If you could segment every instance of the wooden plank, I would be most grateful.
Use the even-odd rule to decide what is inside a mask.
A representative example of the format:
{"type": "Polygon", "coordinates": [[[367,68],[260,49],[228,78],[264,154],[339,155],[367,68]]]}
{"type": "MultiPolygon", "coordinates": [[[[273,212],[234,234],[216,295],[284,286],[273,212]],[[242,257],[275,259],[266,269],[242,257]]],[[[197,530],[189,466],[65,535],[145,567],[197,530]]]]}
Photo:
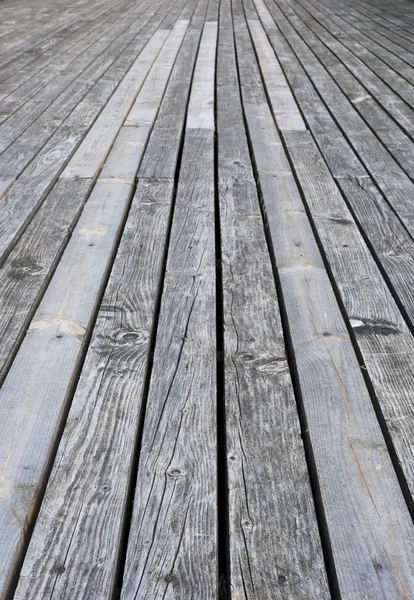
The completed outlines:
{"type": "Polygon", "coordinates": [[[133,185],[135,179],[137,168],[141,160],[149,134],[151,122],[148,126],[125,126],[121,127],[120,131],[98,177],[100,179],[114,178],[122,180],[133,185]]]}
{"type": "Polygon", "coordinates": [[[190,120],[185,132],[183,154],[171,232],[143,435],[122,592],[123,599],[174,593],[180,597],[216,598],[217,588],[216,408],[215,251],[214,216],[214,124],[213,113],[215,46],[218,25],[209,21],[203,31],[188,111],[190,120]],[[200,115],[200,100],[205,109],[200,115]]]}
{"type": "MultiPolygon", "coordinates": [[[[23,161],[25,156],[21,142],[21,135],[26,132],[26,145],[28,135],[37,135],[35,149],[39,149],[59,125],[82,98],[86,92],[108,68],[113,61],[125,47],[122,42],[125,38],[128,42],[136,33],[136,27],[140,31],[145,23],[145,12],[131,24],[131,16],[127,13],[126,17],[114,25],[107,34],[93,41],[94,34],[91,35],[93,43],[71,64],[69,69],[62,74],[58,74],[49,85],[42,88],[27,102],[4,122],[0,126],[1,139],[0,148],[3,151],[8,148],[7,153],[0,159],[0,171],[3,173],[17,163],[12,173],[7,173],[17,176],[25,165],[23,161]],[[79,80],[86,83],[85,79],[89,85],[84,85],[85,89],[79,98],[75,92],[79,80]],[[51,121],[56,127],[49,133],[51,127],[45,127],[51,121]],[[69,91],[70,97],[69,103],[66,96],[69,91]],[[88,79],[89,74],[96,75],[88,79]],[[105,61],[112,56],[108,63],[105,61]],[[13,156],[12,162],[9,160],[13,156]]],[[[149,12],[156,12],[153,7],[149,12]]],[[[33,150],[29,156],[33,157],[33,150]]]]}
{"type": "Polygon", "coordinates": [[[342,132],[363,162],[365,168],[376,183],[386,196],[388,201],[397,213],[409,231],[414,224],[409,204],[414,191],[413,183],[400,167],[357,113],[338,87],[300,37],[275,3],[269,5],[271,9],[271,15],[262,0],[254,0],[254,4],[257,8],[260,16],[267,24],[274,25],[273,16],[277,21],[278,25],[311,79],[317,90],[330,110],[342,132]]]}
{"type": "Polygon", "coordinates": [[[26,531],[32,527],[37,505],[57,439],[60,418],[64,417],[76,373],[95,308],[95,304],[105,281],[130,195],[130,185],[119,181],[105,181],[97,184],[91,195],[50,284],[39,306],[0,391],[1,403],[1,429],[0,456],[2,479],[0,502],[0,537],[3,541],[0,550],[0,597],[5,596],[16,566],[25,547],[26,531]],[[26,435],[18,435],[22,427],[26,435]]]}
{"type": "Polygon", "coordinates": [[[304,130],[306,128],[297,106],[293,98],[282,70],[263,28],[259,22],[252,22],[250,28],[262,73],[266,77],[268,94],[274,105],[274,110],[278,120],[278,125],[281,130],[285,129],[292,130],[304,130]],[[273,100],[277,98],[277,102],[273,100]]]}
{"type": "Polygon", "coordinates": [[[125,119],[127,124],[141,124],[132,121],[134,113],[134,102],[146,78],[151,66],[158,54],[160,59],[157,71],[153,71],[153,78],[158,78],[160,84],[155,86],[155,80],[151,79],[143,89],[144,95],[139,94],[140,102],[144,102],[143,96],[150,95],[153,89],[155,99],[154,104],[154,109],[148,117],[148,124],[153,121],[176,56],[188,26],[188,21],[178,20],[170,34],[167,30],[158,30],[137,59],[130,71],[108,103],[61,175],[62,178],[80,177],[87,178],[94,178],[101,167],[125,119]]]}
{"type": "Polygon", "coordinates": [[[257,164],[272,244],[292,342],[301,393],[328,532],[341,597],[410,597],[414,589],[414,573],[410,559],[414,541],[414,528],[384,441],[357,358],[309,222],[287,158],[284,154],[270,111],[266,105],[256,123],[246,115],[257,164]],[[266,152],[260,151],[266,143],[266,152]]]}
{"type": "MultiPolygon", "coordinates": [[[[117,582],[117,566],[122,543],[128,492],[138,425],[140,420],[140,405],[146,379],[148,354],[154,313],[162,271],[174,186],[173,179],[154,180],[139,180],[115,262],[101,306],[83,370],[33,536],[28,550],[15,597],[34,598],[45,595],[56,599],[82,597],[86,589],[91,598],[112,598],[113,589],[117,582]],[[63,569],[56,569],[56,560],[66,556],[62,563],[63,569]],[[72,460],[75,453],[79,460],[72,460]]],[[[196,53],[198,42],[192,27],[184,40],[169,86],[174,87],[174,73],[179,74],[187,61],[190,47],[196,53]]],[[[118,172],[107,169],[107,175],[117,177],[118,172]]],[[[172,143],[179,146],[179,138],[172,143]]]]}
{"type": "Polygon", "coordinates": [[[116,569],[122,538],[122,530],[133,451],[140,410],[139,404],[145,379],[154,308],[157,295],[174,181],[152,181],[139,182],[111,275],[100,309],[89,349],[30,545],[24,562],[15,596],[16,600],[45,597],[62,600],[89,595],[92,600],[112,598],[113,587],[117,585],[116,569]],[[147,231],[153,232],[152,243],[148,243],[147,231]]]}
{"type": "Polygon", "coordinates": [[[334,11],[335,5],[322,4],[318,0],[318,4],[312,3],[308,4],[314,8],[311,10],[317,9],[318,20],[335,35],[341,36],[341,42],[369,66],[372,65],[373,70],[377,72],[381,72],[381,76],[386,80],[390,81],[391,85],[404,97],[406,89],[403,82],[400,82],[399,76],[395,77],[396,73],[402,77],[411,84],[414,84],[414,69],[403,61],[389,50],[361,33],[357,28],[347,22],[344,18],[337,16],[334,11]],[[384,70],[383,62],[394,70],[394,77],[391,71],[388,78],[388,70],[384,70]],[[396,78],[397,85],[393,86],[396,78]],[[341,35],[344,31],[347,35],[341,35]],[[322,8],[323,12],[318,9],[322,8]]]}
{"type": "Polygon", "coordinates": [[[365,237],[387,275],[404,308],[406,315],[414,326],[414,243],[409,233],[376,186],[344,137],[335,122],[322,103],[307,75],[279,32],[266,21],[266,26],[273,44],[311,131],[326,162],[346,201],[365,237]]]}
{"type": "Polygon", "coordinates": [[[25,101],[43,85],[47,84],[58,73],[65,68],[86,48],[90,45],[89,39],[92,32],[105,32],[113,25],[113,18],[117,11],[126,11],[129,3],[122,0],[110,8],[105,5],[100,9],[95,6],[90,7],[94,17],[85,23],[81,21],[65,31],[65,35],[57,38],[56,44],[26,65],[16,69],[13,61],[8,65],[8,69],[0,69],[0,99],[4,102],[5,97],[8,101],[16,99],[22,103],[25,101]]]}
{"type": "Polygon", "coordinates": [[[71,114],[52,136],[42,150],[30,164],[18,181],[3,198],[3,212],[0,218],[0,231],[2,235],[0,245],[0,264],[5,258],[53,186],[68,160],[79,144],[102,107],[102,102],[108,98],[121,80],[136,57],[157,27],[163,16],[155,13],[146,24],[145,31],[138,35],[135,43],[126,48],[116,59],[110,57],[105,79],[99,81],[82,100],[71,114]]]}
{"type": "Polygon", "coordinates": [[[196,9],[186,41],[183,45],[181,53],[184,58],[174,68],[171,78],[171,84],[167,87],[148,146],[138,172],[139,178],[174,178],[180,145],[177,141],[181,139],[186,114],[196,56],[193,45],[198,42],[205,17],[205,5],[201,2],[196,9]]]}
{"type": "Polygon", "coordinates": [[[91,189],[92,181],[60,181],[56,185],[21,239],[0,270],[0,330],[1,334],[0,357],[0,382],[3,381],[14,355],[20,344],[22,338],[25,334],[38,303],[56,267],[91,189]]]}
{"type": "Polygon", "coordinates": [[[411,400],[414,383],[414,340],[395,302],[393,297],[359,231],[357,226],[309,133],[286,132],[284,136],[291,159],[302,188],[308,207],[328,261],[351,326],[358,344],[398,458],[410,490],[414,494],[413,448],[411,442],[414,413],[411,400]]]}
{"type": "MultiPolygon", "coordinates": [[[[296,405],[286,352],[276,290],[249,153],[238,86],[231,18],[228,8],[222,3],[220,17],[220,39],[218,61],[218,90],[217,109],[218,131],[218,173],[222,252],[225,369],[226,432],[228,465],[230,549],[230,586],[232,598],[288,599],[329,598],[329,593],[296,405]]],[[[260,110],[260,78],[252,49],[240,28],[240,9],[233,3],[236,30],[237,54],[242,90],[250,96],[245,101],[245,108],[253,113],[260,110]]]]}
{"type": "MultiPolygon", "coordinates": [[[[414,88],[401,78],[393,70],[386,68],[379,60],[379,72],[375,71],[368,67],[344,45],[343,40],[339,40],[324,28],[298,3],[288,5],[293,7],[294,12],[289,13],[289,17],[297,30],[319,58],[322,63],[354,105],[355,109],[361,112],[367,122],[381,139],[392,131],[393,137],[398,139],[403,146],[405,139],[407,148],[412,148],[412,141],[407,139],[390,119],[389,114],[407,134],[414,136],[414,88]],[[371,99],[371,94],[388,114],[383,113],[371,99]],[[384,78],[392,81],[392,89],[383,82],[384,78]],[[403,96],[404,100],[393,91],[398,90],[403,96]]],[[[389,147],[387,143],[389,138],[385,137],[384,143],[389,147]]]]}

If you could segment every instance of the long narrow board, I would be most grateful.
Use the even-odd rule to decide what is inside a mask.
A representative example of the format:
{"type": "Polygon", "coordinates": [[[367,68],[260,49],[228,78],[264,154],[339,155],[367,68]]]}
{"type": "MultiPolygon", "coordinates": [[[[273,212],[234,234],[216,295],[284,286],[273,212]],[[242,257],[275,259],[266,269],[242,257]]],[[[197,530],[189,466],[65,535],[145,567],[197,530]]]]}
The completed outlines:
{"type": "Polygon", "coordinates": [[[38,301],[46,287],[58,263],[94,183],[90,180],[76,181],[66,180],[58,182],[20,240],[0,270],[0,332],[1,337],[0,352],[0,383],[4,379],[15,352],[19,346],[33,316],[38,301]]]}
{"type": "MultiPolygon", "coordinates": [[[[321,100],[308,76],[276,27],[269,14],[262,12],[262,19],[272,44],[282,64],[287,77],[309,127],[330,170],[345,197],[347,203],[358,222],[398,295],[410,320],[414,325],[414,241],[395,212],[377,187],[321,100]]],[[[256,20],[248,22],[253,38],[255,39],[254,29],[261,26],[256,20]]]]}
{"type": "MultiPolygon", "coordinates": [[[[218,182],[222,247],[224,342],[224,366],[227,457],[229,488],[229,507],[230,591],[233,599],[292,600],[315,598],[326,599],[330,597],[294,393],[287,359],[277,295],[245,130],[239,92],[231,17],[228,7],[222,3],[220,17],[220,39],[218,61],[218,97],[217,101],[218,141],[218,182]]],[[[237,55],[239,68],[252,70],[256,76],[253,51],[237,36],[237,55]]],[[[291,113],[295,103],[290,101],[282,105],[290,108],[280,113],[284,124],[290,119],[301,127],[300,115],[291,113]]],[[[238,31],[238,9],[233,5],[234,17],[238,31]]]]}
{"type": "MultiPolygon", "coordinates": [[[[414,344],[412,336],[370,252],[366,246],[351,214],[346,205],[309,133],[292,131],[284,133],[284,138],[322,244],[363,357],[364,363],[370,377],[400,463],[412,494],[414,494],[414,479],[412,446],[410,442],[413,432],[414,415],[411,404],[414,364],[414,344]]],[[[273,111],[278,122],[277,112],[273,111]]]]}
{"type": "Polygon", "coordinates": [[[278,126],[281,131],[285,129],[292,130],[305,130],[306,126],[290,91],[288,84],[270,43],[263,28],[259,22],[252,22],[250,28],[254,41],[255,47],[262,72],[266,79],[267,92],[274,108],[274,112],[278,120],[278,126]]]}
{"type": "MultiPolygon", "coordinates": [[[[90,37],[91,45],[82,52],[63,73],[58,73],[49,85],[40,88],[32,98],[0,125],[0,132],[1,136],[0,151],[8,150],[6,155],[1,156],[0,163],[0,172],[4,173],[6,168],[10,169],[15,166],[14,173],[16,177],[24,164],[21,156],[11,164],[6,160],[19,146],[20,139],[23,133],[30,134],[41,122],[44,128],[39,128],[37,137],[32,140],[32,145],[34,150],[38,149],[43,145],[48,134],[62,122],[69,113],[68,109],[72,104],[66,100],[66,93],[73,93],[80,81],[84,81],[92,67],[92,72],[99,72],[99,65],[106,62],[105,58],[110,53],[114,52],[115,57],[119,52],[124,38],[130,40],[136,32],[140,30],[145,22],[145,11],[141,14],[141,18],[135,18],[138,16],[127,12],[125,16],[108,30],[106,35],[101,36],[97,33],[92,32],[90,37]]],[[[149,12],[156,12],[157,3],[149,8],[149,12]]],[[[33,149],[29,147],[24,154],[20,149],[24,156],[33,149]]],[[[92,86],[96,79],[92,78],[89,82],[92,86]]]]}
{"type": "Polygon", "coordinates": [[[412,106],[412,84],[414,84],[414,69],[405,63],[398,57],[382,46],[363,35],[354,27],[343,19],[337,16],[328,6],[320,4],[317,0],[302,2],[302,4],[307,10],[312,12],[319,22],[329,31],[334,35],[342,32],[341,42],[385,81],[389,83],[394,89],[398,93],[412,106]]]}
{"type": "Polygon", "coordinates": [[[270,236],[283,297],[312,452],[339,590],[342,597],[409,598],[414,592],[414,569],[411,559],[414,548],[414,527],[398,481],[351,341],[320,253],[288,160],[284,152],[270,109],[268,105],[245,112],[255,157],[267,216],[270,236]]]}
{"type": "MultiPolygon", "coordinates": [[[[162,271],[175,180],[139,179],[115,262],[99,312],[86,359],[33,535],[22,570],[15,598],[35,599],[48,595],[56,599],[82,597],[86,589],[89,598],[110,598],[117,581],[116,569],[119,559],[128,502],[128,495],[143,391],[145,387],[150,339],[162,271]],[[54,568],[61,557],[65,557],[60,569],[54,568]]],[[[115,145],[102,172],[107,180],[125,174],[133,181],[139,162],[134,144],[124,145],[124,139],[115,145]],[[131,154],[127,159],[131,169],[126,171],[115,159],[124,155],[128,147],[131,154]],[[132,155],[137,159],[134,168],[132,155]]],[[[182,74],[188,70],[194,60],[201,31],[191,27],[184,40],[167,89],[171,88],[178,99],[185,103],[186,90],[180,86],[182,74]]],[[[181,140],[178,135],[162,150],[177,155],[181,140]]],[[[146,152],[159,151],[157,139],[151,136],[146,152]]],[[[138,127],[124,127],[129,135],[138,127]]],[[[170,115],[171,120],[177,121],[175,115],[170,115]]]]}
{"type": "MultiPolygon", "coordinates": [[[[24,529],[30,529],[33,524],[30,508],[35,512],[61,425],[76,377],[84,346],[84,340],[88,338],[89,329],[108,274],[121,232],[133,189],[133,182],[125,182],[116,178],[107,178],[97,182],[59,264],[0,391],[1,403],[1,433],[0,452],[5,486],[0,497],[0,538],[5,540],[0,549],[0,588],[5,591],[25,543],[24,529]],[[31,435],[17,436],[23,422],[31,435]],[[24,403],[16,405],[14,401],[16,393],[22,396],[24,403]],[[28,473],[22,479],[22,468],[28,473]],[[26,408],[30,406],[30,419],[26,408]]],[[[161,55],[151,68],[158,70],[168,79],[161,55]]]]}
{"type": "Polygon", "coordinates": [[[274,27],[273,18],[277,20],[277,24],[310,77],[318,92],[332,113],[342,131],[364,163],[365,167],[379,187],[386,194],[388,201],[409,230],[414,226],[410,199],[414,193],[414,184],[394,160],[378,139],[352,107],[335,82],[329,75],[287,19],[279,7],[282,2],[278,0],[278,4],[269,0],[253,0],[261,19],[267,28],[267,23],[272,22],[274,27]]]}
{"type": "MultiPolygon", "coordinates": [[[[154,59],[151,49],[147,47],[149,51],[141,53],[134,65],[106,106],[74,155],[60,177],[65,178],[77,177],[82,178],[95,178],[105,159],[116,137],[123,122],[127,117],[127,124],[131,124],[134,112],[134,101],[148,71],[148,67],[154,59]]],[[[157,72],[162,86],[166,86],[167,79],[164,74],[169,74],[173,65],[175,57],[179,48],[188,25],[188,20],[179,20],[166,40],[168,31],[158,30],[151,39],[160,54],[162,66],[157,72]]],[[[160,93],[154,80],[154,109],[149,116],[148,123],[152,122],[158,107],[160,93]]],[[[147,89],[147,95],[152,91],[147,89]]]]}
{"type": "MultiPolygon", "coordinates": [[[[349,49],[342,39],[338,39],[331,33],[329,21],[324,18],[324,24],[319,23],[317,17],[322,13],[306,0],[296,1],[289,4],[298,18],[299,28],[305,40],[309,40],[311,46],[317,48],[316,53],[320,54],[320,41],[327,47],[321,53],[332,59],[327,63],[328,72],[333,65],[333,73],[337,81],[346,80],[345,75],[341,75],[347,71],[342,68],[342,72],[338,80],[335,75],[338,71],[329,49],[349,71],[362,84],[403,128],[407,128],[413,132],[413,114],[412,109],[414,102],[413,87],[403,80],[399,76],[394,70],[390,69],[380,61],[374,59],[370,61],[371,67],[366,65],[354,52],[349,49]],[[398,96],[397,91],[404,97],[405,102],[398,96]],[[385,84],[391,82],[392,87],[385,84]],[[316,35],[312,36],[311,31],[316,35]]],[[[369,52],[365,51],[364,55],[369,55],[369,52]]],[[[356,109],[359,103],[355,103],[356,109]]],[[[354,80],[351,75],[350,80],[354,80]]]]}
{"type": "Polygon", "coordinates": [[[127,600],[139,597],[171,597],[207,599],[217,598],[216,406],[215,249],[214,210],[214,75],[217,23],[209,22],[204,25],[190,98],[180,174],[170,239],[143,435],[121,599],[127,600]]]}
{"type": "MultiPolygon", "coordinates": [[[[164,17],[156,12],[147,20],[142,17],[140,21],[144,30],[137,35],[135,43],[128,46],[116,57],[110,53],[99,58],[105,59],[100,63],[97,76],[92,70],[83,76],[90,75],[95,84],[88,92],[88,79],[80,84],[80,89],[70,89],[65,102],[71,103],[75,95],[74,109],[64,122],[55,132],[28,166],[18,180],[5,196],[2,202],[3,210],[0,217],[1,244],[0,265],[6,257],[57,180],[61,172],[77,148],[105,102],[111,95],[152,35],[164,17]]],[[[63,106],[51,106],[52,115],[63,106]]],[[[33,131],[28,140],[32,139],[33,131]]]]}
{"type": "MultiPolygon", "coordinates": [[[[307,25],[302,21],[306,16],[300,6],[294,5],[294,11],[290,9],[290,3],[287,8],[283,7],[291,22],[326,70],[349,101],[357,114],[361,115],[372,131],[379,139],[401,167],[410,177],[414,177],[414,146],[412,140],[414,136],[414,111],[378,77],[335,38],[325,30],[315,21],[306,20],[307,25]]],[[[414,106],[414,88],[412,88],[412,102],[414,106]]],[[[410,86],[404,81],[408,93],[410,86]]]]}
{"type": "Polygon", "coordinates": [[[83,50],[89,47],[90,43],[88,34],[108,32],[113,25],[113,19],[115,15],[128,10],[131,5],[130,0],[119,0],[110,9],[106,4],[100,8],[93,7],[93,18],[84,24],[80,23],[75,27],[67,29],[63,38],[58,38],[56,45],[52,47],[53,51],[44,52],[38,57],[30,62],[30,67],[14,69],[13,63],[8,65],[10,76],[5,78],[5,69],[0,69],[0,99],[2,103],[0,111],[1,122],[22,105],[35,93],[39,90],[42,85],[49,84],[57,74],[70,65],[75,58],[81,54],[83,50]]]}
{"type": "Polygon", "coordinates": [[[360,349],[364,363],[386,421],[387,427],[412,494],[414,495],[414,458],[411,440],[413,435],[414,413],[411,399],[414,386],[414,339],[403,318],[390,291],[361,235],[309,133],[288,132],[284,135],[288,150],[321,241],[351,325],[360,349]]]}

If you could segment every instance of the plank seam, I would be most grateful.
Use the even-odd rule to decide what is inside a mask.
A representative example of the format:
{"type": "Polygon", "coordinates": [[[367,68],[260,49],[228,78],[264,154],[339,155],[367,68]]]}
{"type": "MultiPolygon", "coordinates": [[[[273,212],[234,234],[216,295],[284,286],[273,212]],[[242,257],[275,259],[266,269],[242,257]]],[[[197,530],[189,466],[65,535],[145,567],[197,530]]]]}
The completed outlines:
{"type": "MultiPolygon", "coordinates": [[[[243,103],[241,101],[244,125],[250,157],[257,190],[264,231],[274,277],[285,343],[288,364],[297,407],[305,456],[318,526],[329,587],[333,600],[340,600],[339,584],[336,571],[327,523],[320,489],[315,460],[309,434],[306,413],[302,396],[294,349],[291,337],[289,322],[272,240],[269,230],[262,191],[249,128],[243,103]]],[[[236,50],[237,79],[240,97],[242,97],[238,59],[236,50]]],[[[263,76],[249,28],[248,29],[249,34],[262,80],[263,76]]],[[[269,100],[267,88],[262,84],[273,119],[274,117],[269,100]]],[[[243,12],[247,21],[244,4],[242,1],[243,12]]]]}
{"type": "MultiPolygon", "coordinates": [[[[385,194],[377,182],[376,178],[356,149],[346,132],[340,124],[320,93],[313,80],[309,75],[307,75],[310,82],[314,89],[319,99],[342,134],[344,138],[363,167],[388,205],[394,213],[406,231],[409,237],[414,240],[414,236],[407,228],[405,224],[394,207],[389,201],[385,194]]],[[[303,70],[307,74],[307,70],[291,44],[291,43],[284,33],[279,27],[275,20],[275,18],[268,8],[267,4],[268,0],[264,0],[266,7],[270,14],[275,25],[279,30],[284,39],[285,43],[289,46],[290,50],[293,54],[303,70]]],[[[259,15],[258,16],[261,22],[262,22],[259,15]]]]}
{"type": "Polygon", "coordinates": [[[218,72],[218,54],[221,31],[220,30],[220,9],[217,16],[218,27],[218,36],[216,50],[214,85],[215,89],[214,100],[214,121],[215,125],[214,138],[214,174],[215,184],[214,203],[216,258],[216,305],[217,373],[217,498],[218,532],[218,600],[230,600],[230,583],[231,579],[229,507],[226,422],[224,339],[224,310],[222,264],[222,248],[219,189],[218,138],[217,118],[218,112],[218,96],[217,92],[218,72]]]}
{"type": "MultiPolygon", "coordinates": [[[[134,444],[135,446],[132,459],[128,490],[126,500],[126,506],[120,544],[119,560],[114,588],[114,600],[118,600],[121,595],[123,576],[125,571],[128,545],[133,511],[133,505],[136,488],[145,417],[152,372],[153,362],[162,297],[172,224],[175,208],[185,135],[188,104],[191,98],[188,93],[184,122],[181,135],[174,177],[174,183],[167,229],[166,239],[161,269],[162,273],[159,283],[155,305],[153,321],[149,347],[149,357],[143,386],[142,401],[138,428],[134,444]]],[[[136,181],[146,181],[154,179],[169,179],[167,178],[158,178],[138,177],[136,181]]],[[[191,77],[192,82],[197,61],[194,61],[191,77]]],[[[201,40],[201,30],[197,48],[197,54],[199,49],[201,40]]],[[[187,32],[191,30],[191,21],[187,32]]]]}

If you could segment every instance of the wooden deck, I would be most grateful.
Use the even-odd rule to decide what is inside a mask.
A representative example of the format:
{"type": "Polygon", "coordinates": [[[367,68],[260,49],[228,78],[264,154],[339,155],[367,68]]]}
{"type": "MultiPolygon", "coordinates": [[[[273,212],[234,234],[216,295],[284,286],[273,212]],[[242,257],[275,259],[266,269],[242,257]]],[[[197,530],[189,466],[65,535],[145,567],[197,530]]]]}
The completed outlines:
{"type": "Polygon", "coordinates": [[[414,3],[403,0],[0,0],[0,600],[37,600],[414,600],[414,3]]]}

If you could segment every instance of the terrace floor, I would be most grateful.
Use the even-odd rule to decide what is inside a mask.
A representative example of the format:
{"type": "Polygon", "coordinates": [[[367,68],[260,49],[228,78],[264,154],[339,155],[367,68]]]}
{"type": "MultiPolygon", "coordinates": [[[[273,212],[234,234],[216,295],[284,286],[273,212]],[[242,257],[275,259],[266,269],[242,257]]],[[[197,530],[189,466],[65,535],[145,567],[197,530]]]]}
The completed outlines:
{"type": "Polygon", "coordinates": [[[0,0],[0,598],[24,600],[311,600],[414,599],[414,4],[406,0],[106,0],[0,0]]]}

